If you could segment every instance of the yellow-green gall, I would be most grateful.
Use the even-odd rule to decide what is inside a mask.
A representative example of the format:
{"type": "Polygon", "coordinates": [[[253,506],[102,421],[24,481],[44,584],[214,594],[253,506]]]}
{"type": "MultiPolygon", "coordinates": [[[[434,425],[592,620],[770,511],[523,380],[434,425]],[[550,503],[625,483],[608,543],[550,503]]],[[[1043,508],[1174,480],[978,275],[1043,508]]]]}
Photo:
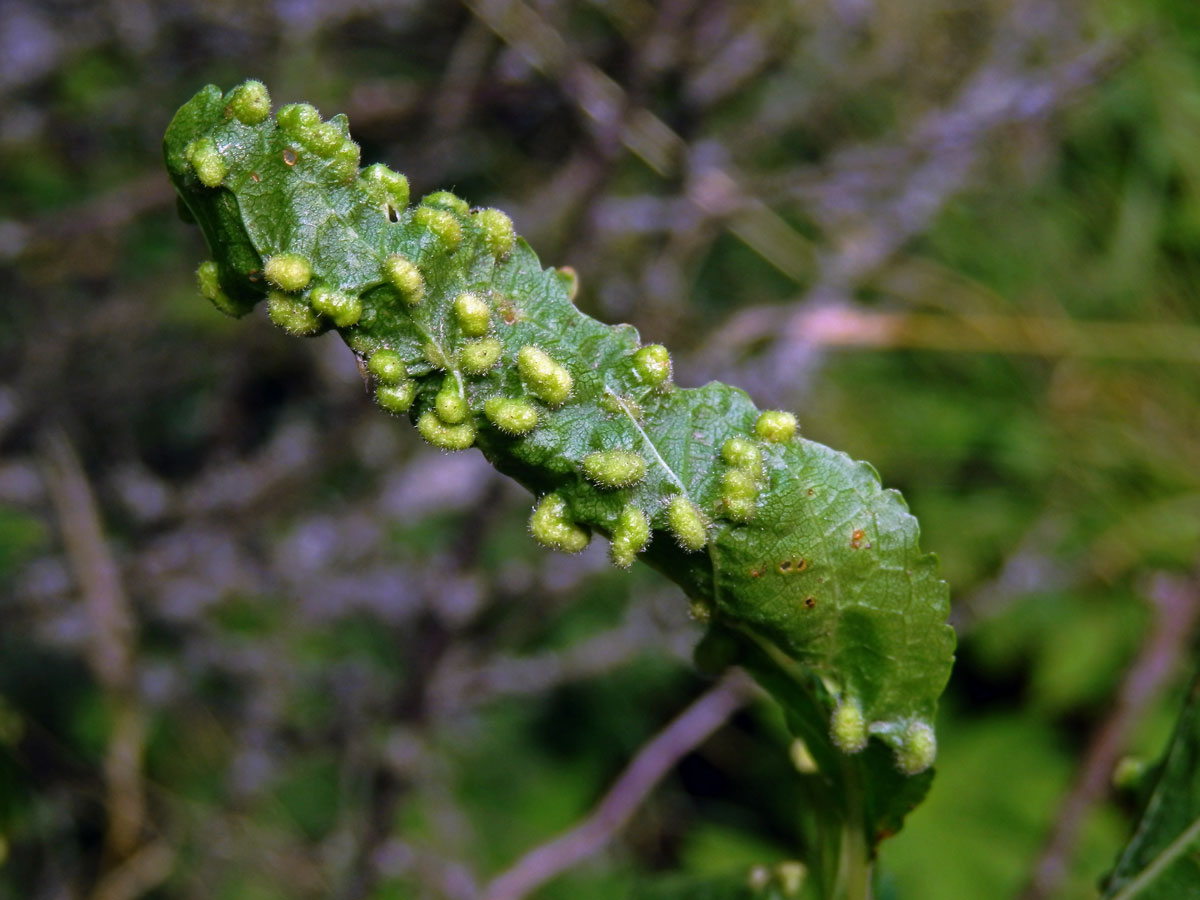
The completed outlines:
{"type": "Polygon", "coordinates": [[[901,736],[901,745],[896,754],[897,767],[907,775],[915,775],[930,767],[936,759],[937,743],[933,728],[927,723],[915,720],[907,726],[901,736]]]}
{"type": "Polygon", "coordinates": [[[755,433],[761,439],[773,443],[783,443],[791,440],[795,435],[797,428],[797,421],[795,415],[789,412],[775,410],[761,413],[755,424],[755,433]]]}
{"type": "Polygon", "coordinates": [[[407,378],[407,370],[401,355],[392,349],[381,349],[371,355],[368,362],[368,369],[371,374],[380,384],[395,385],[399,384],[407,378]]]}
{"type": "Polygon", "coordinates": [[[495,397],[486,401],[484,408],[485,417],[499,430],[510,435],[524,435],[536,428],[538,421],[538,413],[533,405],[523,400],[500,397],[495,397]]]}
{"type": "Polygon", "coordinates": [[[466,201],[449,191],[444,190],[431,193],[422,198],[422,205],[444,209],[462,216],[469,214],[469,205],[466,201]]]}
{"type": "Polygon", "coordinates": [[[272,291],[268,296],[268,313],[272,322],[290,334],[300,336],[312,335],[320,330],[320,319],[310,306],[297,298],[278,291],[272,291]]]}
{"type": "Polygon", "coordinates": [[[485,208],[475,213],[475,220],[481,229],[484,240],[492,255],[498,259],[507,256],[515,243],[515,232],[511,218],[500,210],[492,208],[485,208]]]}
{"type": "Polygon", "coordinates": [[[357,324],[362,314],[362,305],[360,299],[356,296],[335,290],[320,284],[312,290],[310,296],[310,303],[317,312],[330,318],[338,328],[344,328],[357,324]]]}
{"type": "Polygon", "coordinates": [[[434,370],[445,370],[450,368],[449,362],[442,348],[437,344],[431,341],[428,341],[422,345],[422,356],[430,365],[434,370]]]}
{"type": "Polygon", "coordinates": [[[197,284],[201,294],[207,299],[221,312],[231,317],[238,318],[246,314],[251,309],[249,305],[239,303],[227,295],[220,286],[219,277],[219,269],[215,261],[210,260],[201,264],[196,272],[197,284]]]}
{"type": "Polygon", "coordinates": [[[417,266],[409,260],[398,254],[393,254],[386,258],[382,265],[382,275],[400,294],[403,300],[409,305],[415,305],[421,302],[425,294],[425,285],[424,280],[417,266]]]}
{"type": "Polygon", "coordinates": [[[446,375],[435,399],[435,409],[440,419],[448,425],[458,425],[467,420],[470,412],[468,404],[457,378],[453,375],[446,375]]]}
{"type": "Polygon", "coordinates": [[[637,554],[643,550],[649,541],[651,532],[649,520],[643,511],[631,504],[623,508],[613,529],[610,550],[610,556],[614,564],[624,569],[631,566],[637,554]]]}
{"type": "Polygon", "coordinates": [[[277,114],[277,123],[284,133],[293,139],[298,140],[303,138],[313,129],[321,124],[320,114],[312,105],[305,103],[284,105],[277,114]]]}
{"type": "Polygon", "coordinates": [[[359,145],[353,141],[346,139],[331,153],[328,165],[328,170],[338,180],[344,182],[352,181],[358,173],[361,153],[359,145]]]}
{"type": "Polygon", "coordinates": [[[672,367],[669,352],[666,347],[660,344],[651,344],[641,348],[634,354],[633,361],[634,370],[643,383],[655,387],[662,385],[671,379],[672,367]]]}
{"type": "Polygon", "coordinates": [[[702,511],[684,495],[678,494],[671,499],[667,509],[667,520],[669,529],[683,548],[691,552],[702,550],[708,541],[708,521],[702,511]]]}
{"type": "Polygon", "coordinates": [[[588,532],[568,518],[566,504],[561,496],[552,493],[544,497],[535,508],[529,521],[529,529],[535,540],[547,547],[567,553],[577,553],[585,549],[590,539],[588,532]]]}
{"type": "Polygon", "coordinates": [[[759,486],[755,477],[742,469],[730,468],[723,473],[721,481],[721,500],[726,516],[735,521],[745,522],[752,518],[756,510],[755,502],[759,492],[759,486]]]}
{"type": "Polygon", "coordinates": [[[463,292],[456,297],[453,304],[454,314],[460,330],[466,337],[480,337],[486,334],[490,327],[491,308],[486,301],[473,292],[463,292]]]}
{"type": "Polygon", "coordinates": [[[269,92],[263,84],[256,80],[248,80],[234,90],[229,105],[231,113],[242,123],[248,125],[256,125],[266,120],[270,113],[271,103],[269,92]]]}
{"type": "Polygon", "coordinates": [[[468,417],[466,421],[456,424],[445,423],[434,410],[427,410],[418,418],[417,427],[422,437],[430,443],[443,449],[452,450],[463,450],[473,446],[476,434],[475,423],[468,417]]]}
{"type": "Polygon", "coordinates": [[[393,384],[381,383],[376,387],[375,396],[377,404],[383,409],[394,414],[406,413],[411,407],[416,397],[417,387],[415,382],[407,380],[402,380],[393,384]]]}
{"type": "Polygon", "coordinates": [[[579,277],[577,272],[572,266],[561,266],[556,271],[556,275],[566,290],[568,299],[573,302],[577,296],[579,288],[579,277]]]}
{"type": "Polygon", "coordinates": [[[853,754],[859,752],[867,746],[868,738],[867,724],[861,707],[858,702],[847,698],[839,702],[831,717],[830,735],[835,745],[846,754],[853,754]]]}
{"type": "Polygon", "coordinates": [[[628,487],[638,483],[646,476],[646,461],[637,453],[619,449],[589,453],[582,461],[582,467],[586,476],[600,488],[614,489],[628,487]]]}
{"type": "Polygon", "coordinates": [[[458,351],[458,358],[459,366],[463,372],[469,375],[480,375],[484,374],[496,365],[501,357],[503,346],[498,339],[489,337],[466,342],[458,351]]]}
{"type": "Polygon", "coordinates": [[[517,362],[519,374],[530,392],[551,406],[561,405],[567,400],[573,389],[573,379],[569,372],[544,351],[534,345],[526,345],[518,351],[517,362]]]}
{"type": "Polygon", "coordinates": [[[799,896],[807,876],[807,869],[800,861],[786,861],[778,864],[775,868],[775,876],[784,897],[789,898],[795,898],[799,896]]]}
{"type": "Polygon", "coordinates": [[[761,473],[762,465],[762,450],[757,444],[745,437],[731,437],[722,444],[721,454],[722,460],[727,464],[757,477],[761,473]]]}
{"type": "Polygon", "coordinates": [[[415,224],[433,234],[445,250],[452,252],[461,244],[462,234],[461,226],[457,218],[451,213],[445,210],[427,206],[418,206],[414,213],[413,220],[415,224]]]}
{"type": "Polygon", "coordinates": [[[210,188],[214,188],[220,185],[228,173],[228,168],[214,140],[206,137],[190,143],[186,151],[187,157],[201,183],[210,188]]]}
{"type": "Polygon", "coordinates": [[[310,261],[302,255],[291,253],[280,253],[269,258],[264,262],[263,274],[267,280],[285,291],[294,292],[299,291],[308,285],[314,275],[310,261]]]}
{"type": "Polygon", "coordinates": [[[322,157],[331,157],[343,143],[345,137],[333,122],[325,122],[314,127],[304,133],[301,139],[305,146],[313,152],[322,157]]]}
{"type": "Polygon", "coordinates": [[[410,188],[408,180],[404,175],[393,171],[384,165],[378,163],[365,168],[360,176],[364,183],[370,188],[378,189],[382,192],[392,208],[397,212],[404,210],[408,205],[410,194],[410,188]]]}

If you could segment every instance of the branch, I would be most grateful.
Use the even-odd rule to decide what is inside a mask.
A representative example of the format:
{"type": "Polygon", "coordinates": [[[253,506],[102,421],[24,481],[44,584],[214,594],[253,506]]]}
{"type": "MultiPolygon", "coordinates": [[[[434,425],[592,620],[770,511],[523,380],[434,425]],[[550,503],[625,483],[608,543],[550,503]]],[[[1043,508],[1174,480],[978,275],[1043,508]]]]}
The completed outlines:
{"type": "Polygon", "coordinates": [[[1080,831],[1090,810],[1108,789],[1114,767],[1145,712],[1163,688],[1187,650],[1190,636],[1200,614],[1200,582],[1196,578],[1175,580],[1161,575],[1150,588],[1149,596],[1155,615],[1152,627],[1137,657],[1127,672],[1109,716],[1101,725],[1092,738],[1074,784],[1060,805],[1057,818],[1043,851],[1033,869],[1020,900],[1044,900],[1055,894],[1067,872],[1080,831]]]}
{"type": "MultiPolygon", "coordinates": [[[[133,644],[135,639],[134,617],[122,584],[118,568],[104,537],[103,526],[94,496],[77,457],[65,434],[56,428],[45,437],[42,451],[47,489],[60,524],[64,546],[82,596],[90,628],[90,639],[86,651],[90,668],[112,704],[112,726],[104,763],[108,813],[107,848],[115,864],[130,858],[140,842],[145,816],[141,768],[146,732],[145,716],[134,696],[133,644]]],[[[105,897],[103,881],[95,896],[105,897]]]]}
{"type": "Polygon", "coordinates": [[[742,672],[736,671],[727,675],[715,686],[695,701],[639,751],[602,800],[584,820],[552,840],[528,852],[486,887],[482,900],[519,900],[549,880],[596,853],[616,835],[663,777],[686,755],[702,743],[753,696],[750,682],[742,672]]]}

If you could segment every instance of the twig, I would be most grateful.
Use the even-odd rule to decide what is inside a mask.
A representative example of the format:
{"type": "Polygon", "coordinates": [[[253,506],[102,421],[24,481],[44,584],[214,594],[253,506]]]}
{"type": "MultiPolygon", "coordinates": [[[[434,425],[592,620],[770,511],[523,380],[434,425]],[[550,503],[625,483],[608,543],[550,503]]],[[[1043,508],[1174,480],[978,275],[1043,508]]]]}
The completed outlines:
{"type": "Polygon", "coordinates": [[[46,435],[43,445],[46,486],[61,527],[64,546],[80,589],[90,626],[90,640],[87,647],[88,662],[111,704],[113,724],[103,765],[106,785],[108,814],[107,849],[113,864],[128,859],[139,845],[146,814],[141,769],[146,732],[145,716],[134,695],[133,644],[135,637],[134,616],[122,585],[118,568],[106,543],[97,503],[75,453],[64,432],[56,429],[46,435]]]}
{"type": "Polygon", "coordinates": [[[1088,813],[1108,788],[1114,767],[1145,712],[1165,685],[1187,649],[1189,639],[1200,613],[1200,578],[1176,579],[1159,576],[1148,594],[1156,616],[1152,627],[1137,657],[1127,671],[1110,714],[1095,733],[1089,745],[1075,782],[1062,802],[1052,831],[1032,871],[1029,882],[1021,895],[1021,900],[1043,900],[1053,895],[1067,873],[1079,834],[1088,813]]]}
{"type": "Polygon", "coordinates": [[[482,900],[518,900],[557,875],[599,851],[626,823],[656,785],[686,754],[698,746],[753,696],[749,679],[738,670],[728,675],[694,702],[638,752],[601,801],[583,821],[547,843],[533,849],[487,885],[482,900]]]}

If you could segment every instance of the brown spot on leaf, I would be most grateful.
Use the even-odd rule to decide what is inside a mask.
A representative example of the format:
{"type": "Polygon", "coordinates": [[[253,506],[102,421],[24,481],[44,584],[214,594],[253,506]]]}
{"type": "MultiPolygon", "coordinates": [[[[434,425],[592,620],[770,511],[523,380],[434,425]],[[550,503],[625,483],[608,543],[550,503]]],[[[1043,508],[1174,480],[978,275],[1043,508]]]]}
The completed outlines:
{"type": "Polygon", "coordinates": [[[518,318],[518,314],[516,309],[510,300],[506,296],[498,295],[495,300],[496,306],[504,322],[509,325],[514,324],[518,318]]]}
{"type": "Polygon", "coordinates": [[[250,175],[251,180],[256,184],[260,183],[261,180],[259,174],[256,172],[251,172],[250,175]]]}
{"type": "Polygon", "coordinates": [[[815,597],[809,596],[804,600],[804,604],[806,608],[811,609],[815,607],[817,602],[815,597]]]}
{"type": "Polygon", "coordinates": [[[851,548],[856,550],[864,547],[869,550],[871,546],[870,542],[865,542],[866,534],[863,529],[855,529],[852,534],[851,543],[851,548]]]}
{"type": "Polygon", "coordinates": [[[801,557],[794,557],[781,561],[778,565],[778,570],[780,574],[788,575],[797,574],[804,571],[807,567],[807,560],[801,557]]]}

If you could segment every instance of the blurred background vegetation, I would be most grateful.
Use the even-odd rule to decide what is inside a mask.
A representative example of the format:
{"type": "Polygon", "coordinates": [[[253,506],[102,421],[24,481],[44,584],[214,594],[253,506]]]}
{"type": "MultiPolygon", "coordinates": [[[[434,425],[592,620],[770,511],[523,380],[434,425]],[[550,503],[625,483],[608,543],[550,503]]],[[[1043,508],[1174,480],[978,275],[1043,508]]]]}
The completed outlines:
{"type": "MultiPolygon", "coordinates": [[[[0,818],[0,898],[371,898],[476,898],[490,877],[585,816],[643,744],[708,686],[689,661],[698,632],[676,590],[648,571],[612,571],[599,544],[573,559],[544,554],[523,534],[531,498],[495,476],[474,452],[443,456],[373,408],[350,354],[335,337],[285,341],[262,315],[235,324],[197,297],[192,270],[207,255],[198,231],[179,222],[160,160],[160,137],[174,110],[205,83],[263,79],[277,104],[302,100],[348,115],[364,156],[408,173],[416,195],[444,187],[509,212],[545,262],[579,271],[582,309],[673,347],[681,384],[717,377],[745,386],[759,404],[797,409],[805,435],[871,461],[906,497],[951,582],[962,649],[939,724],[942,746],[933,793],[880,855],[879,896],[905,898],[1090,896],[1129,832],[1135,802],[1106,784],[1115,754],[1158,755],[1187,687],[1200,585],[1200,6],[1191,0],[908,0],[474,2],[9,0],[0,9],[0,818]]],[[[728,873],[797,856],[798,793],[784,725],[770,702],[755,701],[687,755],[607,846],[536,893],[546,900],[622,897],[635,880],[669,872],[728,873]]]]}

